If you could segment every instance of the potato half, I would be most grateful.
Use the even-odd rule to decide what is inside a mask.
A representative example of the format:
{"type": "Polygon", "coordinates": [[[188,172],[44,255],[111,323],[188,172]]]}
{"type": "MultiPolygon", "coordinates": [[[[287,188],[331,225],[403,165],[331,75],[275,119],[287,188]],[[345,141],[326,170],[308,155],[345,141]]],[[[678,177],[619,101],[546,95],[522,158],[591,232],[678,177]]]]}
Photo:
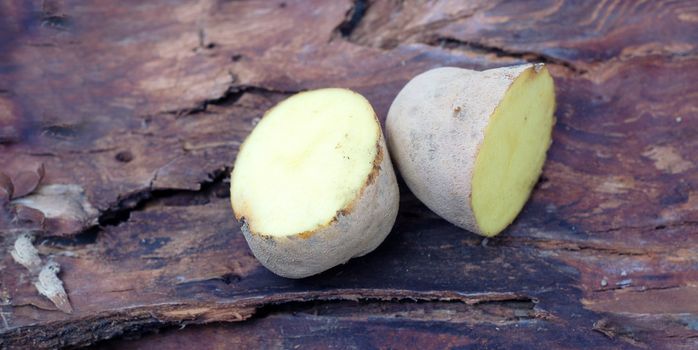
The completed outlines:
{"type": "Polygon", "coordinates": [[[555,98],[554,83],[546,67],[542,64],[517,66],[478,71],[449,67],[430,70],[415,77],[400,92],[390,107],[386,124],[388,143],[394,161],[406,183],[415,195],[433,211],[455,225],[484,236],[494,236],[503,230],[515,219],[527,200],[541,172],[551,140],[551,135],[554,122],[555,98]]]}
{"type": "Polygon", "coordinates": [[[369,102],[360,94],[345,89],[330,88],[299,93],[281,102],[266,113],[241,147],[231,177],[231,200],[235,217],[240,221],[243,233],[254,255],[269,270],[284,277],[299,278],[318,273],[374,250],[389,233],[396,219],[399,201],[399,193],[394,172],[378,119],[369,102]]]}

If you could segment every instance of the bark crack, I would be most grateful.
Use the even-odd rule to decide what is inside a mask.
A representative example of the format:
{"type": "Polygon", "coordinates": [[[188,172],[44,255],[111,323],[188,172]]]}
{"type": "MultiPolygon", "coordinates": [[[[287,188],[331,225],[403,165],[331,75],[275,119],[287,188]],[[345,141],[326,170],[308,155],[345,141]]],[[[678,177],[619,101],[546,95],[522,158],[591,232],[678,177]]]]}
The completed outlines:
{"type": "Polygon", "coordinates": [[[231,167],[225,167],[209,173],[208,180],[199,183],[201,188],[195,191],[189,190],[173,189],[153,189],[152,181],[148,189],[131,194],[120,200],[111,208],[101,213],[98,220],[100,226],[117,226],[129,220],[131,213],[142,210],[149,204],[155,201],[180,195],[206,194],[210,194],[215,187],[221,184],[229,177],[231,167]]]}
{"type": "MultiPolygon", "coordinates": [[[[76,233],[69,236],[50,236],[43,238],[42,243],[53,244],[65,246],[75,246],[92,244],[96,242],[97,237],[104,227],[111,226],[118,226],[126,222],[130,219],[133,212],[142,211],[151,204],[166,199],[171,199],[178,196],[185,197],[193,197],[201,195],[208,196],[212,195],[217,188],[224,186],[224,182],[228,181],[231,168],[225,167],[209,173],[208,180],[199,183],[200,189],[196,191],[180,189],[153,189],[152,184],[146,189],[130,194],[120,199],[110,208],[104,211],[100,212],[96,220],[97,224],[86,228],[76,233]]],[[[197,205],[196,201],[192,201],[192,205],[197,205]]]]}
{"type": "Polygon", "coordinates": [[[355,0],[353,5],[347,13],[344,21],[339,25],[335,31],[339,33],[341,37],[346,38],[350,37],[353,32],[359,25],[361,21],[365,15],[368,8],[370,4],[365,0],[355,0]]]}
{"type": "Polygon", "coordinates": [[[482,54],[491,54],[500,57],[504,57],[524,60],[530,63],[545,63],[551,65],[558,65],[576,74],[584,74],[588,72],[586,69],[580,68],[568,61],[557,58],[544,54],[532,51],[523,51],[509,50],[501,47],[489,45],[473,41],[465,41],[447,37],[436,36],[421,42],[431,46],[438,46],[443,48],[461,50],[482,54]]]}
{"type": "Polygon", "coordinates": [[[621,226],[611,227],[607,229],[601,230],[587,231],[587,233],[594,234],[601,234],[621,231],[626,230],[651,231],[668,229],[669,228],[673,228],[691,226],[698,226],[698,221],[688,220],[679,220],[677,221],[671,222],[659,225],[651,225],[631,226],[629,225],[625,226],[621,226]]]}
{"type": "MultiPolygon", "coordinates": [[[[284,94],[288,95],[300,92],[302,90],[281,90],[258,86],[248,85],[231,85],[221,96],[214,98],[205,100],[192,107],[176,110],[165,111],[160,113],[174,115],[178,117],[207,113],[209,106],[229,106],[233,105],[240,100],[245,93],[260,94],[284,94]]],[[[232,76],[233,81],[236,79],[232,76]]]]}
{"type": "MultiPolygon", "coordinates": [[[[358,303],[367,317],[374,315],[389,318],[394,317],[412,318],[416,321],[429,320],[423,311],[433,309],[437,310],[458,305],[461,312],[440,320],[444,322],[465,323],[506,323],[529,322],[533,320],[555,321],[556,317],[548,312],[537,308],[537,299],[526,295],[510,292],[464,293],[452,291],[421,291],[382,289],[339,289],[322,291],[281,293],[264,297],[250,296],[233,301],[214,303],[176,303],[160,304],[153,307],[137,307],[60,322],[69,323],[72,327],[66,328],[55,322],[50,327],[12,328],[0,332],[7,345],[19,347],[29,345],[49,348],[59,346],[85,346],[117,335],[142,333],[172,325],[203,324],[214,322],[238,322],[279,313],[303,313],[312,315],[322,308],[332,317],[342,315],[342,303],[358,303]],[[386,306],[391,309],[389,313],[382,312],[386,306]]],[[[356,304],[352,304],[346,310],[351,311],[356,309],[356,304]]]]}
{"type": "Polygon", "coordinates": [[[511,239],[505,238],[502,240],[514,243],[521,242],[525,245],[533,246],[547,250],[577,252],[586,252],[606,254],[622,256],[644,256],[648,254],[657,254],[666,253],[668,252],[654,250],[650,251],[646,249],[637,248],[639,249],[628,248],[620,249],[616,247],[607,247],[599,245],[587,244],[589,243],[582,244],[578,242],[570,242],[536,239],[521,237],[516,237],[516,239],[511,239]]]}
{"type": "Polygon", "coordinates": [[[610,286],[606,288],[596,289],[592,291],[601,293],[606,292],[611,292],[619,290],[626,290],[639,293],[650,291],[661,290],[667,290],[684,288],[686,286],[680,285],[673,285],[652,287],[640,286],[636,287],[632,287],[632,282],[631,278],[617,282],[614,286],[610,286]]]}

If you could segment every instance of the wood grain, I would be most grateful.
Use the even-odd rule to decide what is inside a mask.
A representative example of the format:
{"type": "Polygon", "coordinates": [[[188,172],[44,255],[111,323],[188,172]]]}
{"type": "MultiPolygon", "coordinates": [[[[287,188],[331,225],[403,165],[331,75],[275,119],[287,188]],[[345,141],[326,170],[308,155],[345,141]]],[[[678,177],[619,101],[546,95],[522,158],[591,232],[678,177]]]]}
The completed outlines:
{"type": "Polygon", "coordinates": [[[0,170],[10,178],[45,167],[39,189],[20,198],[31,199],[48,186],[62,184],[74,190],[59,198],[71,209],[46,220],[19,220],[13,199],[0,210],[0,347],[45,348],[99,344],[108,347],[214,348],[234,345],[249,347],[479,347],[658,348],[689,349],[698,347],[698,90],[698,8],[693,1],[454,1],[148,1],[93,2],[50,0],[0,3],[0,170]],[[558,100],[557,123],[544,173],[523,213],[502,235],[485,241],[438,218],[401,185],[401,205],[396,227],[376,252],[306,280],[287,280],[269,273],[252,256],[229,209],[228,175],[239,146],[266,109],[295,91],[331,86],[349,87],[367,96],[383,121],[393,98],[408,79],[424,70],[445,65],[482,69],[524,62],[547,62],[556,81],[558,100]],[[35,290],[30,272],[11,258],[15,238],[30,231],[42,259],[57,261],[73,313],[63,313],[35,290]],[[123,335],[142,339],[98,342],[123,335]]]}

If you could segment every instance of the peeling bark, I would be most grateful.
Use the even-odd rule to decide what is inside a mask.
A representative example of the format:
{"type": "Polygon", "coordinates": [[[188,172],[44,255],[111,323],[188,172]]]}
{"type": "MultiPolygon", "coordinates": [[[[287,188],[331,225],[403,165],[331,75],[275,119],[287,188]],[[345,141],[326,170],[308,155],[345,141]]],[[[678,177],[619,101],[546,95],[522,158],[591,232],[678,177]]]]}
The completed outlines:
{"type": "Polygon", "coordinates": [[[48,262],[41,270],[38,276],[38,281],[34,284],[38,292],[52,301],[57,308],[62,311],[69,314],[73,312],[73,310],[63,285],[62,281],[58,278],[58,274],[60,271],[60,266],[54,262],[48,262]]]}
{"type": "Polygon", "coordinates": [[[41,264],[41,258],[39,257],[38,250],[34,247],[30,236],[26,234],[21,235],[15,240],[13,249],[10,254],[17,263],[23,266],[31,272],[39,271],[41,264]]]}
{"type": "MultiPolygon", "coordinates": [[[[60,265],[54,261],[50,261],[42,267],[42,260],[37,249],[33,245],[31,236],[27,234],[20,234],[14,242],[14,246],[10,254],[16,263],[22,266],[28,270],[32,280],[35,280],[34,285],[38,293],[49,299],[60,310],[66,313],[72,313],[72,308],[62,282],[58,276],[60,269],[60,265]]],[[[7,323],[6,318],[3,322],[7,323]]],[[[10,328],[9,325],[4,328],[10,328]]]]}

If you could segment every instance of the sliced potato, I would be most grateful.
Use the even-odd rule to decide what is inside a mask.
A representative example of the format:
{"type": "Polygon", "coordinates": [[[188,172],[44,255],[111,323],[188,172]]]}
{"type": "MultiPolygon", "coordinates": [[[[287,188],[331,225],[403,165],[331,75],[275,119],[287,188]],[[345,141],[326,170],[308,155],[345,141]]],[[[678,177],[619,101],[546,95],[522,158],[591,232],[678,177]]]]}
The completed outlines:
{"type": "Polygon", "coordinates": [[[413,193],[433,211],[455,225],[484,236],[494,236],[503,230],[514,220],[525,204],[542,170],[554,123],[555,98],[554,83],[545,65],[526,65],[493,69],[482,72],[450,67],[434,69],[418,75],[405,86],[391,105],[386,124],[389,148],[398,169],[413,193]]]}
{"type": "Polygon", "coordinates": [[[299,93],[283,101],[267,112],[241,147],[231,177],[231,201],[236,218],[241,222],[243,232],[253,253],[263,265],[281,276],[299,278],[318,273],[374,250],[388,234],[395,221],[398,205],[398,188],[379,122],[369,102],[362,96],[350,90],[331,88],[299,93]]]}

